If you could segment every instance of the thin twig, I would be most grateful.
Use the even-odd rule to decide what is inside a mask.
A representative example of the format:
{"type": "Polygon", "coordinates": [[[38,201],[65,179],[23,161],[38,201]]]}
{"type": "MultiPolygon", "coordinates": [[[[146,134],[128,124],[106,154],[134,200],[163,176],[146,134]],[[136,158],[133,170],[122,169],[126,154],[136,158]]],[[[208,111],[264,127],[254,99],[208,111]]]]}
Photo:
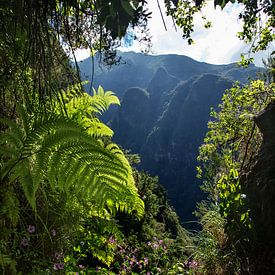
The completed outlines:
{"type": "Polygon", "coordinates": [[[163,15],[159,2],[159,0],[157,0],[158,6],[161,16],[165,30],[167,31],[167,29],[164,19],[163,15]]]}

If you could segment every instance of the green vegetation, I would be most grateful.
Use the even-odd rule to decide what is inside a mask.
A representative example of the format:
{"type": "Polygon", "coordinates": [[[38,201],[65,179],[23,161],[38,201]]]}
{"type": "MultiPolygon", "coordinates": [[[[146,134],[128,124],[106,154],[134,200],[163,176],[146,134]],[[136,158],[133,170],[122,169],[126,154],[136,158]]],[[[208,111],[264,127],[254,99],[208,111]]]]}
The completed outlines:
{"type": "Polygon", "coordinates": [[[212,120],[208,124],[209,130],[201,147],[198,159],[202,163],[202,167],[198,167],[198,176],[204,178],[203,188],[209,195],[208,201],[200,204],[198,211],[203,229],[202,233],[207,236],[199,246],[201,250],[197,258],[207,263],[204,267],[207,273],[223,274],[227,272],[231,274],[250,270],[256,273],[264,269],[264,263],[257,266],[253,252],[260,241],[256,238],[257,225],[252,218],[250,208],[253,201],[248,202],[247,189],[242,178],[254,164],[262,143],[262,135],[255,122],[254,118],[265,110],[268,105],[274,100],[275,90],[274,83],[268,84],[258,80],[242,87],[238,84],[225,92],[219,112],[211,111],[212,120]],[[214,254],[209,260],[209,250],[214,254]]]}

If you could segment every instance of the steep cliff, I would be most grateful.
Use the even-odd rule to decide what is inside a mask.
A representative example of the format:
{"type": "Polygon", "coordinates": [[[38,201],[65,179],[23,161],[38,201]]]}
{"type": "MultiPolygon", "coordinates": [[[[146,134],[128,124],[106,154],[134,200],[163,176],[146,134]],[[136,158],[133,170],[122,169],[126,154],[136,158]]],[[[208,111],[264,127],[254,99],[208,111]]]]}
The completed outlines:
{"type": "Polygon", "coordinates": [[[246,256],[249,260],[250,264],[248,274],[274,274],[275,266],[275,233],[275,177],[275,102],[272,102],[255,120],[256,123],[263,135],[263,139],[262,146],[256,159],[253,165],[249,168],[247,173],[241,177],[241,183],[247,196],[247,200],[253,225],[253,236],[249,239],[250,250],[246,252],[246,256]]]}
{"type": "Polygon", "coordinates": [[[255,224],[255,230],[257,239],[261,242],[267,245],[274,246],[275,244],[275,166],[275,103],[273,101],[263,113],[256,118],[256,123],[263,135],[263,140],[262,147],[257,158],[255,165],[251,167],[249,172],[246,176],[242,178],[243,184],[246,188],[249,206],[251,210],[251,215],[252,219],[255,224]]]}

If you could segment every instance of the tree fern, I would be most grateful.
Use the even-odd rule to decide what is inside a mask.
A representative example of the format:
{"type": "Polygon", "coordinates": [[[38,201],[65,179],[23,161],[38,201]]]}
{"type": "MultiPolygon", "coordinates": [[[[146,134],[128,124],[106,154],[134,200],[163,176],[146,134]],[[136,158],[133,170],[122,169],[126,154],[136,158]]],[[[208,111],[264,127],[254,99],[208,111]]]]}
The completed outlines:
{"type": "MultiPolygon", "coordinates": [[[[113,136],[113,131],[106,125],[100,121],[97,117],[97,115],[100,115],[108,110],[111,105],[120,105],[120,102],[116,95],[111,91],[106,91],[99,85],[97,92],[93,87],[93,96],[90,96],[89,94],[81,92],[82,88],[81,84],[70,85],[67,90],[58,95],[61,96],[65,102],[65,107],[67,115],[71,118],[76,121],[90,134],[96,137],[100,137],[104,136],[111,137],[113,136]]],[[[61,108],[57,105],[56,112],[60,113],[61,108]]]]}
{"type": "Polygon", "coordinates": [[[0,136],[2,165],[1,166],[1,178],[7,178],[11,181],[19,180],[27,200],[34,210],[36,207],[36,197],[37,191],[41,186],[42,182],[47,183],[55,190],[78,196],[81,200],[92,201],[99,212],[105,209],[111,212],[115,212],[119,209],[130,213],[134,212],[141,217],[143,210],[143,202],[139,197],[135,186],[130,165],[122,152],[117,145],[111,143],[105,146],[104,143],[95,139],[95,133],[91,133],[80,124],[76,121],[74,117],[66,117],[56,114],[41,117],[35,120],[31,126],[29,124],[31,119],[23,109],[19,106],[19,111],[20,117],[17,124],[5,119],[1,119],[1,122],[7,125],[9,129],[0,136]]]}

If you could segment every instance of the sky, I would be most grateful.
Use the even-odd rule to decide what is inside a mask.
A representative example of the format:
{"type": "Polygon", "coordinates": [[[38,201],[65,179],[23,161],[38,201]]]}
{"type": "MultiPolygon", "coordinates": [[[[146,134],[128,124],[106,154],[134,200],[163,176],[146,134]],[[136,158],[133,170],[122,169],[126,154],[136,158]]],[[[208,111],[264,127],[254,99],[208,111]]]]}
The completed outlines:
{"type": "MultiPolygon", "coordinates": [[[[166,16],[163,0],[159,0],[164,17],[165,23],[167,27],[167,31],[165,30],[157,3],[157,0],[148,0],[148,8],[152,13],[152,17],[149,21],[148,27],[152,36],[152,51],[148,54],[176,54],[188,56],[196,60],[213,64],[226,64],[239,61],[241,53],[246,53],[250,47],[238,39],[237,32],[242,31],[242,23],[238,18],[239,13],[243,9],[242,5],[229,3],[222,11],[219,6],[214,9],[214,1],[208,0],[207,5],[203,8],[202,13],[208,20],[212,22],[212,26],[209,30],[203,27],[205,23],[201,18],[201,13],[195,17],[195,30],[192,37],[195,42],[193,45],[188,45],[187,41],[183,39],[180,29],[175,30],[172,19],[166,16]]],[[[274,43],[267,52],[261,52],[254,56],[256,65],[262,66],[262,58],[266,58],[269,52],[274,51],[274,43]]],[[[142,47],[137,41],[130,47],[121,47],[120,50],[125,51],[133,51],[140,52],[142,47]]],[[[76,57],[79,60],[89,57],[89,51],[81,50],[76,52],[76,57]]]]}

